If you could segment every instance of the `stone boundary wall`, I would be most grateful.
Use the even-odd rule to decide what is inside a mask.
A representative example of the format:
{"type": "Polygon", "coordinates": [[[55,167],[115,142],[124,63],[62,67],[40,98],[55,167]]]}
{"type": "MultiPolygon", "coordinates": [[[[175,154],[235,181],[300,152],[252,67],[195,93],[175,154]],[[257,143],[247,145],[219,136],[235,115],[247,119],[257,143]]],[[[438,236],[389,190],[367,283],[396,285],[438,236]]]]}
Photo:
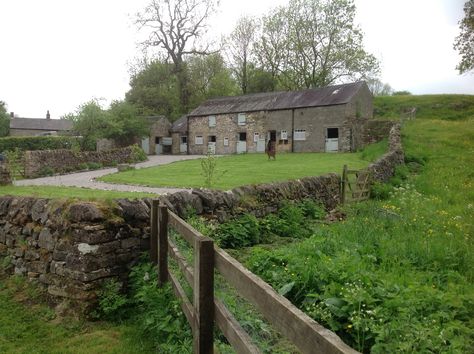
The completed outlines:
{"type": "Polygon", "coordinates": [[[57,172],[68,172],[78,168],[80,164],[92,162],[99,163],[110,166],[116,163],[124,163],[131,162],[133,155],[133,151],[132,147],[124,147],[126,148],[115,149],[96,152],[96,151],[75,152],[70,150],[62,149],[57,150],[29,151],[25,151],[25,177],[30,178],[39,177],[41,169],[50,168],[57,172]]]}
{"type": "MultiPolygon", "coordinates": [[[[97,291],[105,280],[111,278],[127,279],[130,267],[139,259],[141,253],[149,249],[149,220],[151,199],[133,200],[120,199],[106,205],[90,202],[72,202],[56,200],[9,196],[0,198],[0,253],[1,265],[10,264],[9,271],[25,276],[45,286],[49,294],[59,301],[75,302],[81,306],[76,307],[86,311],[96,303],[97,291]]],[[[191,211],[224,221],[236,215],[247,212],[260,216],[277,211],[280,203],[287,199],[300,200],[308,198],[319,201],[330,211],[340,204],[340,175],[329,174],[324,176],[308,177],[290,181],[241,187],[228,191],[217,191],[201,189],[164,196],[160,199],[179,215],[184,216],[191,211]]],[[[400,124],[391,128],[389,139],[389,151],[377,161],[368,167],[376,181],[385,181],[393,176],[396,166],[403,163],[403,152],[401,144],[400,124]]]]}
{"type": "Polygon", "coordinates": [[[389,136],[389,133],[395,122],[391,120],[368,120],[366,126],[364,137],[363,137],[365,145],[378,142],[389,136]]]}

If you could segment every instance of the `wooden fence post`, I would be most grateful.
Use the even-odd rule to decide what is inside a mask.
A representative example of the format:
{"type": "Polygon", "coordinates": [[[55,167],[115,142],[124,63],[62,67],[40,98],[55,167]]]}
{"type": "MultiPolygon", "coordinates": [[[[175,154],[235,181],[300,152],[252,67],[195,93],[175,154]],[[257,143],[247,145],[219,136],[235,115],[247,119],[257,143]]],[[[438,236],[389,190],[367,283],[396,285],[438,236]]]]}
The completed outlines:
{"type": "Polygon", "coordinates": [[[152,263],[156,265],[158,262],[158,210],[159,200],[152,200],[150,215],[150,259],[152,263]]]}
{"type": "Polygon", "coordinates": [[[161,205],[159,207],[159,221],[158,244],[158,281],[160,286],[161,286],[168,281],[169,274],[168,273],[168,207],[161,205]]]}
{"type": "Polygon", "coordinates": [[[193,345],[193,352],[200,354],[213,354],[213,340],[214,308],[214,248],[213,241],[208,238],[196,238],[195,243],[194,278],[194,298],[195,320],[195,330],[193,334],[194,338],[193,345]]]}
{"type": "Polygon", "coordinates": [[[346,164],[345,166],[344,164],[343,169],[341,184],[341,204],[343,205],[345,204],[346,196],[346,191],[347,175],[347,171],[348,169],[346,164]]]}

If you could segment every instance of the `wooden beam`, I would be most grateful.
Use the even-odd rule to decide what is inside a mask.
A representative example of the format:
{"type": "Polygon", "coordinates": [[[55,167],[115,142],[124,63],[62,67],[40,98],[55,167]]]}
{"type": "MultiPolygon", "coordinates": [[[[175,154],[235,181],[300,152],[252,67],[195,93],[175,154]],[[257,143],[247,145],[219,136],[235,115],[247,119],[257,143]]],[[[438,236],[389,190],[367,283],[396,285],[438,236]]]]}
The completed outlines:
{"type": "Polygon", "coordinates": [[[158,212],[159,200],[152,200],[150,215],[150,259],[153,264],[158,264],[158,212]]]}
{"type": "Polygon", "coordinates": [[[172,287],[174,292],[177,297],[181,299],[181,307],[187,319],[187,320],[191,327],[194,334],[195,329],[194,324],[195,324],[194,315],[194,308],[190,302],[184,290],[179,282],[171,272],[169,276],[172,287]]]}
{"type": "Polygon", "coordinates": [[[193,352],[199,354],[213,354],[213,338],[214,316],[214,245],[212,240],[206,237],[195,238],[194,275],[194,298],[195,320],[195,329],[193,345],[193,352]]]}
{"type": "Polygon", "coordinates": [[[215,306],[215,319],[216,323],[223,333],[235,351],[240,354],[258,354],[262,352],[253,344],[251,339],[234,317],[220,300],[216,299],[214,300],[215,306]]]}
{"type": "Polygon", "coordinates": [[[183,273],[187,281],[192,288],[194,287],[194,271],[192,267],[188,264],[185,258],[180,252],[179,250],[174,243],[170,240],[168,242],[169,246],[168,247],[169,254],[172,258],[176,260],[178,266],[183,273]]]}
{"type": "Polygon", "coordinates": [[[302,353],[349,354],[353,354],[358,352],[344,343],[336,334],[325,328],[316,322],[297,308],[289,301],[285,298],[277,293],[273,288],[251,272],[220,248],[216,247],[215,254],[215,265],[218,270],[224,277],[237,291],[240,295],[255,305],[269,322],[279,331],[291,341],[302,353]]]}
{"type": "Polygon", "coordinates": [[[190,245],[194,247],[195,238],[198,237],[203,238],[204,236],[198,231],[193,228],[173,212],[169,211],[169,224],[187,241],[190,245]]]}
{"type": "Polygon", "coordinates": [[[158,245],[158,281],[161,286],[168,281],[168,207],[159,205],[159,222],[158,245]]]}

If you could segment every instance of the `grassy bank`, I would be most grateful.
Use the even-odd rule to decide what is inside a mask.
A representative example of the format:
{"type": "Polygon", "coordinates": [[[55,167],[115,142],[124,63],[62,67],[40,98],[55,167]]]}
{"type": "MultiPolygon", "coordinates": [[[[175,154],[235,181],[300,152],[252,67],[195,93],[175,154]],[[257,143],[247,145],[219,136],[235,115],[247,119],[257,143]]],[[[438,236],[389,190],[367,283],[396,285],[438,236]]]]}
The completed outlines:
{"type": "MultiPolygon", "coordinates": [[[[275,161],[267,159],[265,154],[250,154],[226,156],[217,159],[217,177],[212,187],[218,189],[230,189],[237,186],[281,181],[309,176],[316,176],[332,172],[341,173],[344,163],[355,169],[362,168],[368,165],[370,161],[381,155],[385,152],[386,144],[380,143],[366,148],[363,152],[330,154],[331,153],[306,153],[282,154],[278,155],[275,161]]],[[[167,165],[123,172],[101,177],[102,181],[115,183],[132,184],[160,187],[204,187],[204,182],[200,160],[188,160],[167,165]]]]}
{"type": "Polygon", "coordinates": [[[377,118],[399,118],[401,112],[405,112],[413,108],[417,108],[416,115],[417,119],[463,120],[474,116],[474,95],[461,95],[446,94],[442,95],[418,95],[396,96],[384,96],[374,97],[374,116],[377,118]]]}

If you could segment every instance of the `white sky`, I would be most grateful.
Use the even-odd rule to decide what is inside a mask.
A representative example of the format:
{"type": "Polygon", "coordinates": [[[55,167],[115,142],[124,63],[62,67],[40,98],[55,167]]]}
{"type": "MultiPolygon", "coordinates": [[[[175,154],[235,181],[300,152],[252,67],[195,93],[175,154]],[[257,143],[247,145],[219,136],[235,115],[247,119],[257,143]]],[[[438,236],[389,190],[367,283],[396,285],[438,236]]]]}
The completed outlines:
{"type": "MultiPolygon", "coordinates": [[[[53,118],[57,118],[66,113],[74,111],[79,105],[93,98],[104,98],[107,103],[114,99],[122,99],[129,88],[128,64],[140,55],[136,45],[139,36],[132,22],[133,14],[144,8],[148,0],[83,0],[79,1],[63,0],[0,0],[0,99],[6,102],[9,110],[22,117],[44,117],[48,108],[53,118]]],[[[454,68],[459,60],[457,53],[452,48],[453,39],[459,32],[457,23],[463,14],[462,7],[465,0],[355,0],[358,11],[357,21],[365,33],[366,49],[382,60],[382,81],[387,82],[396,90],[408,90],[415,94],[444,93],[457,93],[474,94],[474,74],[459,76],[454,68]]],[[[287,0],[222,0],[218,16],[214,19],[211,34],[217,37],[231,31],[240,14],[253,14],[259,16],[278,4],[285,4],[287,0]]]]}

